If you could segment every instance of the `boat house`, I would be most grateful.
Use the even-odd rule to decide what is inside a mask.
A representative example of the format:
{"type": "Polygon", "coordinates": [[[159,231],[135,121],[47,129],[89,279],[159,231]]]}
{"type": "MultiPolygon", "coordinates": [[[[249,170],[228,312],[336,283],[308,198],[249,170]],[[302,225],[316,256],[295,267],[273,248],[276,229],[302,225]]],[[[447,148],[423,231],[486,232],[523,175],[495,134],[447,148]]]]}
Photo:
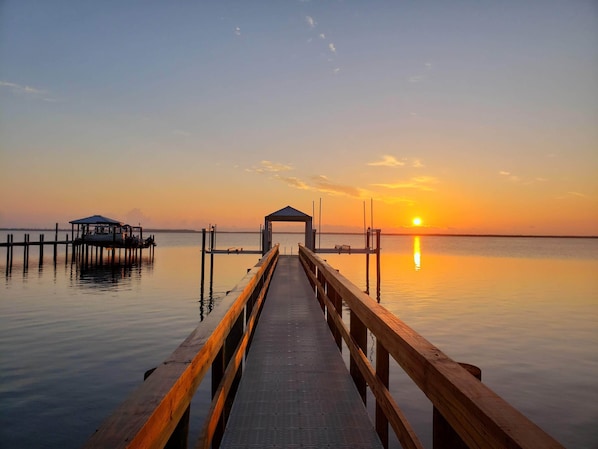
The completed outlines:
{"type": "Polygon", "coordinates": [[[101,215],[94,215],[92,216],[71,221],[73,241],[77,243],[101,247],[114,248],[146,248],[155,245],[153,237],[143,239],[143,231],[141,226],[132,226],[121,222],[117,220],[105,217],[101,215]]]}

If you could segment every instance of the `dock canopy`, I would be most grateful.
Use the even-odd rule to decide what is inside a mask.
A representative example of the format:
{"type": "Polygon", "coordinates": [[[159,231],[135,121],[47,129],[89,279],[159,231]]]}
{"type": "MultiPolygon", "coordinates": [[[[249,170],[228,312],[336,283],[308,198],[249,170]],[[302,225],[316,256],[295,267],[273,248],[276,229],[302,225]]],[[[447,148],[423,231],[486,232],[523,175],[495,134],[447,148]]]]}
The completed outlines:
{"type": "Polygon", "coordinates": [[[265,217],[265,223],[263,231],[264,234],[262,242],[262,253],[264,254],[272,248],[272,222],[276,221],[281,222],[305,222],[305,246],[314,251],[315,243],[315,236],[313,235],[312,224],[312,217],[290,206],[286,206],[286,207],[270,214],[265,217]]]}
{"type": "Polygon", "coordinates": [[[75,225],[103,224],[112,225],[122,225],[123,223],[119,221],[99,215],[94,215],[89,217],[79,219],[71,221],[68,223],[75,225]]]}

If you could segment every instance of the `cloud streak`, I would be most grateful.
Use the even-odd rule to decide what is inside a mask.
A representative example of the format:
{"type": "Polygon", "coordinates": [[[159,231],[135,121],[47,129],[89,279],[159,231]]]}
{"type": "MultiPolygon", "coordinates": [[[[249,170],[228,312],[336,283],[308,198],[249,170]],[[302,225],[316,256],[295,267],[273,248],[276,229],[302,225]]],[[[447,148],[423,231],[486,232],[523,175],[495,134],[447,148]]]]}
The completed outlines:
{"type": "Polygon", "coordinates": [[[276,173],[288,171],[293,170],[292,166],[267,160],[262,160],[259,167],[254,167],[250,169],[247,169],[247,171],[259,173],[276,173]]]}
{"type": "Polygon", "coordinates": [[[0,89],[4,88],[9,90],[17,95],[24,95],[29,96],[35,98],[41,98],[45,101],[52,102],[58,101],[49,95],[47,91],[26,85],[23,85],[11,82],[0,80],[0,89]]]}
{"type": "Polygon", "coordinates": [[[312,177],[313,186],[316,190],[320,192],[327,193],[335,195],[344,195],[352,197],[361,197],[361,190],[357,188],[350,186],[340,184],[332,183],[328,177],[324,175],[320,175],[312,177]]]}
{"type": "Polygon", "coordinates": [[[403,158],[399,160],[395,157],[391,155],[383,155],[381,160],[372,161],[367,163],[368,166],[393,167],[404,167],[408,162],[410,166],[414,168],[421,168],[426,167],[421,160],[416,158],[403,158]]]}
{"type": "Polygon", "coordinates": [[[397,160],[394,156],[390,155],[383,155],[381,160],[370,162],[367,163],[368,166],[375,166],[394,167],[403,166],[406,164],[402,161],[397,160]]]}
{"type": "Polygon", "coordinates": [[[314,19],[314,18],[310,16],[306,16],[305,19],[310,28],[316,28],[314,27],[318,24],[317,23],[314,19]]]}
{"type": "Polygon", "coordinates": [[[432,186],[440,182],[437,178],[429,176],[421,176],[417,177],[414,177],[407,181],[402,181],[394,183],[377,183],[372,185],[385,188],[394,190],[399,189],[408,189],[424,191],[433,191],[437,190],[432,186]]]}

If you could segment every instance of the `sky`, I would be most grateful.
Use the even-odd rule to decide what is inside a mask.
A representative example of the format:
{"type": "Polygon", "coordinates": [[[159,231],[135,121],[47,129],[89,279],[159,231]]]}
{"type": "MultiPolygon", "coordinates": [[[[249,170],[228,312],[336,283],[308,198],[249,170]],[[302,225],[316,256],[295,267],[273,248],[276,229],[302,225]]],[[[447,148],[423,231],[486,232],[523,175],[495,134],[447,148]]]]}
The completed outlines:
{"type": "Polygon", "coordinates": [[[98,214],[150,228],[200,229],[215,223],[221,230],[259,230],[265,216],[288,205],[311,215],[321,232],[359,232],[367,225],[389,232],[563,235],[598,235],[598,3],[594,0],[480,0],[430,1],[286,0],[270,1],[0,0],[0,227],[67,227],[70,220],[98,214]]]}

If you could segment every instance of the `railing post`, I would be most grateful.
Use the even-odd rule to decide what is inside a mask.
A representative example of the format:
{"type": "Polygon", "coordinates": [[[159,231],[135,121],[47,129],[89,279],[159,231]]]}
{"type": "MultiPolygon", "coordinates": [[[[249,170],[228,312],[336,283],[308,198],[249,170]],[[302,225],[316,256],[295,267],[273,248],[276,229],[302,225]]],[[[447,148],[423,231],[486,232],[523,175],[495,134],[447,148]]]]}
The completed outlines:
{"type": "MultiPolygon", "coordinates": [[[[326,291],[326,281],[324,273],[321,270],[317,269],[317,279],[320,284],[325,291],[326,291]]],[[[318,290],[317,293],[317,298],[321,308],[324,313],[325,308],[325,304],[324,300],[318,290]]]]}
{"type": "MultiPolygon", "coordinates": [[[[352,309],[350,315],[350,334],[352,338],[365,355],[367,353],[367,329],[363,323],[352,309]]],[[[350,358],[350,373],[364,404],[366,404],[367,398],[366,385],[366,381],[353,357],[350,358]]]]}
{"type": "MultiPolygon", "coordinates": [[[[388,389],[389,385],[389,353],[378,339],[376,342],[376,375],[382,384],[388,389]]],[[[388,449],[389,439],[388,420],[384,411],[376,400],[375,417],[375,426],[379,437],[385,449],[388,449]]]]}
{"type": "MultiPolygon", "coordinates": [[[[189,428],[190,406],[189,406],[184,413],[163,449],[187,449],[188,443],[189,428]]],[[[157,369],[153,368],[144,373],[144,381],[157,369]]]]}
{"type": "MultiPolygon", "coordinates": [[[[224,354],[225,350],[224,345],[219,351],[212,363],[212,377],[211,381],[212,385],[212,399],[216,394],[224,374],[225,369],[224,354]]],[[[220,445],[220,443],[223,436],[225,424],[224,416],[220,416],[218,423],[214,431],[212,442],[212,447],[217,449],[220,445]]]]}
{"type": "Polygon", "coordinates": [[[342,300],[340,296],[334,288],[329,284],[327,286],[327,295],[334,307],[334,310],[328,309],[327,315],[327,319],[328,325],[335,340],[337,346],[342,352],[342,337],[339,329],[336,326],[332,314],[335,313],[342,319],[342,300]]]}
{"type": "MultiPolygon", "coordinates": [[[[442,415],[436,407],[433,408],[433,449],[468,449],[468,447],[459,436],[442,415]]],[[[468,371],[468,372],[479,380],[481,380],[481,369],[473,365],[463,363],[459,364],[468,371]]]]}

